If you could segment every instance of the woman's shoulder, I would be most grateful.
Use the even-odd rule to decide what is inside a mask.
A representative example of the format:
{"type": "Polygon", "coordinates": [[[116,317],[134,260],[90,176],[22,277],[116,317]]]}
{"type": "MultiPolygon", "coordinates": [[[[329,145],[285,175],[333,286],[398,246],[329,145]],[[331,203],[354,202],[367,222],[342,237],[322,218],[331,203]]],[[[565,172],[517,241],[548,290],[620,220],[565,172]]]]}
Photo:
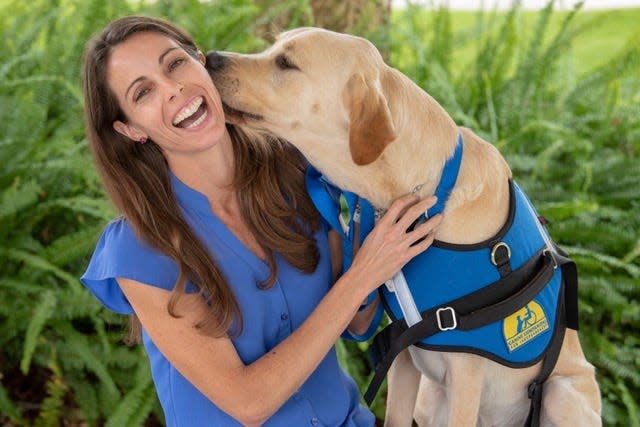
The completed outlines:
{"type": "Polygon", "coordinates": [[[106,225],[96,249],[96,252],[99,248],[113,258],[128,262],[134,262],[139,268],[144,266],[160,268],[165,271],[167,267],[175,266],[175,261],[147,242],[137,233],[129,222],[124,217],[120,217],[113,220],[106,225]]]}
{"type": "Polygon", "coordinates": [[[179,271],[177,264],[170,258],[148,244],[135,233],[130,223],[123,218],[117,218],[106,225],[97,243],[86,270],[81,279],[84,284],[95,293],[100,295],[104,294],[102,300],[105,305],[110,306],[107,302],[109,295],[120,294],[120,290],[115,282],[116,278],[126,278],[150,285],[168,290],[172,290],[177,280],[179,271]]]}
{"type": "Polygon", "coordinates": [[[132,249],[144,249],[146,245],[136,234],[133,228],[130,224],[124,217],[120,216],[107,223],[103,231],[99,242],[109,246],[113,245],[115,249],[121,250],[132,249]]]}

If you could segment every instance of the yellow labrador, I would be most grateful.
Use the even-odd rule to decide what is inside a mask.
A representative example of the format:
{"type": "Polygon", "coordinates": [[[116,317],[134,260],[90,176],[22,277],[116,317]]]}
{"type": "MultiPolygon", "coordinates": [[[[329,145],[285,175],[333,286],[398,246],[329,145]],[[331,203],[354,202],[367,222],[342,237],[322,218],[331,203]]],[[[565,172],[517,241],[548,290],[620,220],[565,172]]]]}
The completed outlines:
{"type": "MultiPolygon", "coordinates": [[[[228,120],[273,133],[291,142],[324,174],[338,186],[364,197],[376,207],[384,209],[396,198],[418,188],[422,198],[434,193],[445,161],[454,153],[458,133],[464,137],[464,154],[455,186],[446,205],[443,220],[436,233],[437,240],[458,244],[470,244],[491,238],[504,224],[508,216],[511,171],[496,148],[467,129],[458,127],[444,109],[429,95],[401,73],[385,64],[377,49],[365,39],[314,28],[302,28],[282,33],[272,47],[259,54],[246,55],[224,52],[210,52],[207,58],[207,66],[227,108],[228,120]]],[[[388,376],[388,399],[385,426],[411,426],[414,418],[422,426],[523,426],[529,412],[528,385],[540,370],[540,363],[521,369],[514,369],[474,354],[431,351],[412,346],[396,359],[388,376]]],[[[544,386],[541,425],[601,426],[601,400],[593,366],[585,359],[576,330],[567,329],[556,366],[544,386]]]]}

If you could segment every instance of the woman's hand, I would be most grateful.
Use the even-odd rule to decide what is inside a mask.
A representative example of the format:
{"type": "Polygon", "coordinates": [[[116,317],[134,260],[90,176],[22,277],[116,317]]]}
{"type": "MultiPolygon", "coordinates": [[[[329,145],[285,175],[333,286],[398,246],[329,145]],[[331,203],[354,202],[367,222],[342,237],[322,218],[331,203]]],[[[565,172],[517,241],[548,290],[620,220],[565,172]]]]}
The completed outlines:
{"type": "Polygon", "coordinates": [[[408,261],[428,248],[433,241],[434,230],[441,220],[441,215],[437,215],[418,225],[411,231],[407,231],[410,226],[436,202],[436,196],[431,196],[420,201],[416,195],[406,195],[394,201],[386,213],[366,238],[355,257],[352,265],[347,273],[351,276],[358,275],[360,281],[366,284],[365,295],[384,283],[395,275],[408,261]]]}

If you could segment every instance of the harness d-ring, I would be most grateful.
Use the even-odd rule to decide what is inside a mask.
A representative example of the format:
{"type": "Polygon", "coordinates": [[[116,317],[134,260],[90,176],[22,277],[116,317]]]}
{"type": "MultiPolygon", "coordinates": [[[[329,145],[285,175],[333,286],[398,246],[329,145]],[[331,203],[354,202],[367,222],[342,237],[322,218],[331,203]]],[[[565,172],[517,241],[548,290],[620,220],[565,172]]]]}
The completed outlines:
{"type": "Polygon", "coordinates": [[[508,261],[511,257],[511,250],[509,246],[504,242],[498,242],[498,243],[494,245],[491,251],[491,261],[494,266],[498,266],[498,261],[496,258],[497,253],[500,248],[505,248],[506,250],[506,260],[508,261]]]}

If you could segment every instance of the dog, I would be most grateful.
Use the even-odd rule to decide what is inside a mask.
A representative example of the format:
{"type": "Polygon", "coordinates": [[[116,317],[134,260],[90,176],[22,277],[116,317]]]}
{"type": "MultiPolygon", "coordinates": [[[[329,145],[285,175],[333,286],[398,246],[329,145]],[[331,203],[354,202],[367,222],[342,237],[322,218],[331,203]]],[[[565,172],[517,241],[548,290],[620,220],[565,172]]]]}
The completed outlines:
{"type": "MultiPolygon", "coordinates": [[[[315,28],[299,28],[282,33],[271,47],[258,54],[211,52],[207,54],[207,67],[223,101],[229,122],[271,133],[290,142],[325,176],[338,187],[364,198],[375,208],[385,210],[397,197],[411,192],[426,197],[436,192],[448,160],[461,148],[455,184],[448,195],[442,221],[436,231],[435,240],[452,245],[472,245],[492,239],[510,218],[514,194],[510,168],[496,148],[467,128],[459,127],[437,101],[399,71],[387,65],[373,44],[362,38],[315,28]]],[[[542,358],[518,368],[472,352],[460,351],[435,351],[429,346],[412,345],[398,354],[388,374],[386,426],[411,426],[414,420],[420,425],[439,426],[523,426],[530,416],[530,386],[545,368],[552,369],[541,390],[539,424],[547,426],[601,426],[601,399],[594,368],[584,357],[576,330],[568,328],[558,343],[557,361],[548,368],[542,358]]],[[[536,314],[527,307],[527,315],[536,314]]],[[[521,311],[518,321],[526,317],[521,311]]]]}

